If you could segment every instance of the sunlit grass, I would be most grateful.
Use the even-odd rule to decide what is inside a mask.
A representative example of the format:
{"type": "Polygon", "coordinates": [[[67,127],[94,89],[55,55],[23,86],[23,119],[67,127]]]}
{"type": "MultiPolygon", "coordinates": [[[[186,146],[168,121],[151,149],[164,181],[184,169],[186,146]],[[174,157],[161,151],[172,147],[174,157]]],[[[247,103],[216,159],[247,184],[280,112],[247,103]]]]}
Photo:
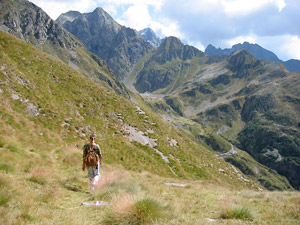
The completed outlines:
{"type": "Polygon", "coordinates": [[[122,203],[121,207],[119,206],[117,210],[108,211],[104,218],[103,223],[107,225],[120,224],[151,224],[159,222],[159,220],[167,217],[167,208],[163,206],[159,202],[154,199],[150,198],[146,198],[137,201],[133,203],[127,200],[122,199],[126,202],[122,203]]]}
{"type": "MultiPolygon", "coordinates": [[[[9,78],[13,84],[0,86],[4,90],[0,98],[1,102],[0,120],[0,205],[0,224],[98,224],[105,221],[109,224],[140,223],[171,224],[206,224],[208,218],[218,218],[224,198],[228,202],[247,206],[255,215],[253,223],[262,224],[267,220],[274,224],[297,224],[299,192],[257,192],[254,183],[244,183],[229,169],[229,165],[202,146],[195,143],[181,131],[169,125],[148,109],[145,103],[138,102],[148,116],[149,123],[145,123],[145,117],[137,113],[135,104],[92,82],[57,60],[11,37],[1,33],[0,38],[0,48],[7,54],[0,54],[1,61],[9,65],[9,78]],[[82,145],[87,142],[89,132],[96,132],[98,136],[97,142],[100,144],[104,158],[100,171],[102,176],[95,192],[90,193],[87,171],[81,171],[82,157],[82,145]],[[131,142],[121,133],[122,123],[131,125],[144,132],[152,128],[154,133],[148,136],[157,140],[159,150],[170,159],[169,165],[151,148],[136,142],[131,142]],[[91,207],[81,206],[81,203],[95,200],[110,201],[110,207],[91,207]],[[24,104],[26,98],[39,109],[40,116],[30,116],[24,104]],[[18,76],[22,76],[30,81],[27,88],[18,83],[18,76]],[[176,183],[187,183],[187,187],[166,186],[166,180],[176,183]],[[177,147],[171,147],[166,138],[174,138],[178,143],[177,147]],[[23,98],[23,102],[11,98],[12,92],[17,93],[23,98]],[[122,116],[122,122],[116,117],[119,112],[122,116]],[[169,166],[175,171],[176,175],[171,172],[169,166]],[[218,170],[224,169],[225,175],[218,170]],[[170,153],[175,158],[171,160],[170,153]],[[271,210],[275,205],[277,210],[271,210]],[[7,105],[1,104],[7,101],[7,105]]],[[[226,220],[218,219],[217,224],[227,224],[226,220]]]]}

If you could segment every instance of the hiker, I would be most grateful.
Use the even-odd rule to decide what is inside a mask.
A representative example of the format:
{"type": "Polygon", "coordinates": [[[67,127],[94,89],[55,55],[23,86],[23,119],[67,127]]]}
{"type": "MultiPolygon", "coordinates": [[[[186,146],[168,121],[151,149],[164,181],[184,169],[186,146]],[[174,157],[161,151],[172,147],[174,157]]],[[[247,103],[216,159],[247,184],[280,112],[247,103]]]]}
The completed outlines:
{"type": "Polygon", "coordinates": [[[100,176],[99,168],[102,163],[102,155],[101,150],[98,144],[95,143],[95,140],[96,136],[93,132],[90,136],[90,141],[89,143],[84,145],[83,148],[83,161],[82,170],[84,171],[86,166],[87,167],[89,180],[90,180],[90,190],[93,191],[101,175],[100,176]]]}

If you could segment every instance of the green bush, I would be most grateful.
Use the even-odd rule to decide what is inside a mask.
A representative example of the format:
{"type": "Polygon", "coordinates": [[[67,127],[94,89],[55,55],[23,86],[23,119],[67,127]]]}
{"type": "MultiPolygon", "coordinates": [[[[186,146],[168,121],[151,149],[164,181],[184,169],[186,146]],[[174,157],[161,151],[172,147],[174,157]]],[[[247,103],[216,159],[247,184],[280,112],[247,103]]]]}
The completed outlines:
{"type": "Polygon", "coordinates": [[[227,211],[222,212],[220,217],[223,219],[236,219],[249,220],[253,220],[253,216],[249,209],[242,207],[237,207],[239,208],[234,208],[230,210],[225,210],[227,211]]]}

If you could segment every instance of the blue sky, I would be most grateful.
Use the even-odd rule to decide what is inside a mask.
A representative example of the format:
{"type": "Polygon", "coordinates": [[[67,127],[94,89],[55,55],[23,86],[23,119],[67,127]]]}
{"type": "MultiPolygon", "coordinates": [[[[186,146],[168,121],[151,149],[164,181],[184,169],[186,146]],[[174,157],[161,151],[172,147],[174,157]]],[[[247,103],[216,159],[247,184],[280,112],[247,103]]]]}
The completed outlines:
{"type": "Polygon", "coordinates": [[[118,22],[123,25],[139,30],[150,26],[160,37],[171,36],[175,36],[181,39],[185,43],[193,45],[203,51],[208,44],[212,44],[217,47],[226,48],[230,47],[234,44],[241,43],[245,41],[258,44],[269,50],[273,51],[280,59],[285,60],[292,58],[300,59],[300,0],[31,0],[49,14],[52,19],[56,19],[60,14],[70,10],[74,10],[82,12],[91,12],[97,7],[101,7],[105,10],[118,22]]]}

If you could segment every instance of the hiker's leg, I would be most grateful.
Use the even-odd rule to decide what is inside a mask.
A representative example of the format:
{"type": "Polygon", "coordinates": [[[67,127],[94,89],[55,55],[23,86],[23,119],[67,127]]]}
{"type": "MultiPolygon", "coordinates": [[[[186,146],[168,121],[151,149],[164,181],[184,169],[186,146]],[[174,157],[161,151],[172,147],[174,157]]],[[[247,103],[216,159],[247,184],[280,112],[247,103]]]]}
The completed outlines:
{"type": "Polygon", "coordinates": [[[90,191],[94,191],[94,187],[93,183],[94,177],[94,167],[87,167],[89,180],[90,182],[90,191]]]}
{"type": "Polygon", "coordinates": [[[100,177],[98,175],[94,177],[93,181],[93,185],[96,186],[98,182],[100,177]]]}
{"type": "Polygon", "coordinates": [[[94,180],[90,181],[90,190],[92,193],[95,189],[94,184],[93,186],[93,181],[94,180]]]}
{"type": "Polygon", "coordinates": [[[100,162],[98,160],[97,170],[97,174],[99,177],[100,178],[101,178],[100,169],[100,162]]]}
{"type": "Polygon", "coordinates": [[[99,168],[99,161],[98,164],[94,169],[93,172],[94,172],[94,176],[93,181],[92,183],[93,187],[97,185],[98,182],[100,177],[99,168]]]}

